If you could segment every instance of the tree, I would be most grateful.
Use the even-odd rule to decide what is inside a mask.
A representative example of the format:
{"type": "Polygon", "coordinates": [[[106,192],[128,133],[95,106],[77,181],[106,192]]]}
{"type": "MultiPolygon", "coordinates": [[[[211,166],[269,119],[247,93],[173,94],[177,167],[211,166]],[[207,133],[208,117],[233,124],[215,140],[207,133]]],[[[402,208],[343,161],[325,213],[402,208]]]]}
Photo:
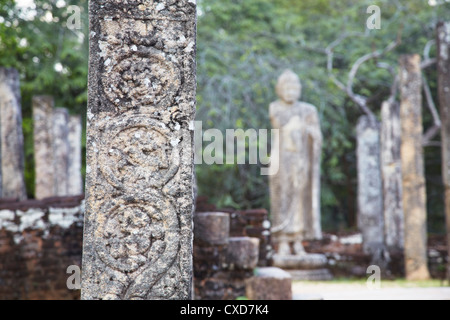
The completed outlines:
{"type": "MultiPolygon", "coordinates": [[[[327,69],[327,47],[342,34],[352,35],[343,39],[333,52],[334,63],[331,72],[337,79],[344,79],[359,58],[385,48],[396,39],[398,32],[402,27],[402,43],[381,57],[375,57],[361,64],[352,87],[354,93],[367,98],[367,106],[379,119],[382,102],[390,96],[393,77],[389,69],[377,67],[381,64],[395,66],[401,53],[416,52],[422,50],[430,39],[434,39],[434,22],[450,13],[450,4],[431,6],[424,2],[382,1],[378,3],[381,9],[381,30],[366,30],[367,8],[373,2],[335,1],[304,1],[282,0],[268,1],[256,0],[219,2],[211,0],[200,0],[199,4],[198,35],[198,106],[197,119],[203,121],[204,128],[219,128],[223,133],[226,128],[270,128],[268,117],[268,104],[275,99],[274,87],[277,76],[287,67],[291,68],[300,76],[303,86],[303,100],[318,106],[323,134],[325,138],[322,160],[322,188],[321,192],[322,218],[324,229],[355,226],[356,156],[355,124],[362,112],[358,105],[330,79],[327,69]]],[[[197,169],[200,194],[206,195],[219,206],[254,207],[268,207],[267,178],[259,176],[259,167],[246,165],[221,165],[213,166],[199,165],[197,169]]],[[[426,147],[425,156],[427,177],[428,209],[433,219],[429,219],[430,230],[438,231],[442,220],[442,183],[435,159],[440,150],[433,145],[426,147]]],[[[432,70],[428,67],[426,74],[432,94],[436,87],[432,70]]],[[[424,117],[425,126],[429,127],[435,122],[429,112],[424,117]]]]}
{"type": "Polygon", "coordinates": [[[87,14],[87,0],[78,0],[77,5],[80,10],[80,29],[72,29],[67,26],[67,22],[73,13],[68,9],[68,2],[59,0],[34,0],[34,4],[30,7],[19,7],[14,0],[5,0],[0,7],[0,52],[8,54],[0,54],[0,65],[18,69],[21,76],[21,85],[23,124],[25,143],[25,174],[28,196],[32,198],[34,190],[34,171],[31,100],[33,95],[44,94],[55,96],[56,106],[68,108],[73,114],[81,114],[85,120],[87,96],[88,23],[87,14]]]}

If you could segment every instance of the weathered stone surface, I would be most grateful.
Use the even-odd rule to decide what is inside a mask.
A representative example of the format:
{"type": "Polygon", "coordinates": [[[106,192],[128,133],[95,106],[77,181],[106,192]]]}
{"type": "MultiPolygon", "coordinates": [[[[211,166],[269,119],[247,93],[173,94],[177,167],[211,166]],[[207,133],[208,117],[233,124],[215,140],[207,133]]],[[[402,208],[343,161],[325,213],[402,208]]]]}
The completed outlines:
{"type": "MultiPolygon", "coordinates": [[[[271,104],[269,110],[272,127],[279,130],[279,143],[272,144],[272,153],[279,151],[279,164],[272,164],[279,167],[278,173],[269,176],[271,202],[272,232],[272,237],[276,253],[273,256],[273,263],[275,267],[301,268],[306,267],[319,261],[320,266],[326,265],[326,257],[320,254],[310,255],[305,252],[302,243],[302,239],[321,239],[320,212],[320,165],[322,141],[320,122],[316,108],[310,104],[298,101],[301,95],[301,85],[298,76],[290,70],[286,70],[279,78],[276,89],[279,100],[271,104]]],[[[277,157],[272,157],[273,162],[277,157]]]]}
{"type": "Polygon", "coordinates": [[[228,246],[226,262],[229,269],[252,269],[256,267],[258,262],[259,250],[259,238],[243,237],[230,237],[228,246]]]}
{"type": "MultiPolygon", "coordinates": [[[[279,130],[279,143],[272,144],[272,153],[279,151],[279,163],[271,163],[271,166],[278,166],[279,170],[276,174],[269,176],[271,202],[272,232],[273,240],[277,247],[277,252],[281,254],[292,254],[288,247],[293,244],[294,254],[303,252],[301,241],[305,239],[321,239],[320,212],[320,166],[322,139],[320,127],[320,122],[316,108],[310,104],[297,101],[301,95],[301,85],[297,75],[288,69],[279,77],[276,89],[279,100],[271,104],[269,110],[272,127],[279,130]]],[[[277,160],[273,156],[272,161],[277,160]]]]}
{"type": "Polygon", "coordinates": [[[429,274],[427,263],[426,246],[427,248],[426,196],[424,170],[423,149],[422,145],[423,137],[422,112],[422,78],[420,66],[420,55],[403,55],[400,59],[400,93],[401,97],[400,112],[402,135],[401,151],[402,171],[403,204],[405,228],[405,266],[407,279],[413,280],[428,279],[429,274]]]}
{"type": "Polygon", "coordinates": [[[382,103],[381,118],[381,166],[383,189],[383,202],[385,243],[390,252],[402,252],[404,245],[404,222],[402,200],[402,182],[400,153],[401,137],[400,112],[398,103],[391,101],[386,101],[382,103]]]}
{"type": "Polygon", "coordinates": [[[383,200],[382,193],[382,184],[380,162],[380,132],[379,123],[371,123],[369,116],[361,116],[358,122],[357,129],[357,160],[358,194],[357,200],[358,208],[358,226],[362,232],[363,240],[363,252],[370,254],[376,254],[384,248],[383,200]]]}
{"type": "Polygon", "coordinates": [[[292,280],[290,274],[279,268],[273,267],[264,267],[255,269],[255,275],[249,279],[246,280],[246,297],[250,300],[292,300],[292,280]]]}
{"type": "Polygon", "coordinates": [[[244,281],[253,275],[253,270],[233,270],[233,272],[224,270],[219,271],[214,273],[207,277],[197,281],[195,285],[195,300],[235,300],[239,297],[245,296],[246,286],[244,281]]]}
{"type": "Polygon", "coordinates": [[[445,191],[445,204],[446,220],[447,242],[448,256],[447,261],[447,279],[450,280],[450,22],[440,22],[437,27],[438,65],[438,88],[441,123],[441,138],[442,146],[441,150],[442,158],[442,174],[445,191]]]}
{"type": "Polygon", "coordinates": [[[327,259],[325,255],[322,254],[304,253],[297,255],[285,255],[275,254],[273,258],[273,262],[275,266],[285,269],[301,269],[305,270],[312,269],[324,268],[327,264],[327,259]]]}
{"type": "Polygon", "coordinates": [[[107,0],[91,0],[90,5],[90,47],[87,146],[86,208],[84,237],[82,299],[190,299],[192,292],[192,266],[193,156],[193,121],[195,113],[196,80],[195,69],[196,1],[184,0],[177,1],[167,0],[154,2],[107,0]]]}
{"type": "Polygon", "coordinates": [[[209,246],[201,245],[194,241],[193,257],[194,267],[194,276],[200,279],[205,277],[206,274],[210,274],[226,268],[228,263],[226,262],[228,249],[227,245],[213,245],[209,246]]]}
{"type": "MultiPolygon", "coordinates": [[[[41,199],[58,196],[78,195],[82,193],[75,193],[71,194],[69,189],[71,184],[77,184],[81,178],[81,171],[79,177],[75,175],[71,177],[70,166],[78,163],[78,168],[81,170],[81,141],[75,146],[71,147],[70,140],[70,135],[71,125],[69,121],[69,111],[65,108],[54,108],[54,99],[50,96],[35,96],[33,100],[34,147],[35,166],[36,170],[35,183],[35,199],[41,199]],[[80,148],[77,153],[77,148],[80,148]]],[[[81,140],[81,131],[73,133],[80,135],[78,139],[81,140]]]]}
{"type": "Polygon", "coordinates": [[[33,199],[17,202],[0,202],[0,300],[78,300],[80,296],[80,290],[68,290],[67,281],[73,285],[76,281],[74,276],[68,281],[69,275],[65,272],[69,266],[81,266],[84,203],[82,197],[49,199],[42,201],[33,199]]]}
{"type": "Polygon", "coordinates": [[[194,243],[201,245],[224,245],[228,244],[229,239],[230,227],[230,216],[228,213],[216,212],[204,212],[200,213],[196,213],[194,216],[194,243]]]}
{"type": "Polygon", "coordinates": [[[326,281],[334,279],[332,274],[328,269],[324,268],[318,268],[320,269],[298,270],[294,270],[290,269],[286,270],[291,276],[292,280],[305,281],[326,281]]]}
{"type": "Polygon", "coordinates": [[[52,134],[53,154],[54,186],[54,196],[68,196],[69,172],[69,141],[68,137],[69,133],[69,117],[68,110],[64,108],[54,108],[52,115],[52,134]]]}
{"type": "Polygon", "coordinates": [[[0,174],[2,186],[0,189],[0,197],[7,198],[13,198],[22,200],[27,197],[24,178],[24,144],[22,128],[22,118],[19,74],[17,70],[12,68],[0,68],[0,133],[1,165],[0,174]]]}
{"type": "Polygon", "coordinates": [[[77,195],[81,195],[83,192],[83,182],[81,173],[82,159],[82,148],[81,144],[82,136],[82,129],[81,116],[69,116],[69,125],[68,140],[69,144],[68,171],[68,179],[67,194],[72,196],[77,195]]]}
{"type": "Polygon", "coordinates": [[[54,102],[52,96],[35,96],[32,101],[33,109],[34,150],[35,170],[35,198],[40,200],[46,198],[51,197],[55,195],[55,175],[53,163],[52,125],[52,118],[54,102]]]}

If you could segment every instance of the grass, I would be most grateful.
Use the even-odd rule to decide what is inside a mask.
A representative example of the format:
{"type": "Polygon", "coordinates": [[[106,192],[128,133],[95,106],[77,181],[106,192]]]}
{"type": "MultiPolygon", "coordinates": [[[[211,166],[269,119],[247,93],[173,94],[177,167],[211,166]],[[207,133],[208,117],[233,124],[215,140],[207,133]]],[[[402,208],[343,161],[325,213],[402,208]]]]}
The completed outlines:
{"type": "MultiPolygon", "coordinates": [[[[416,288],[435,287],[450,286],[449,282],[438,279],[423,280],[417,281],[412,281],[401,278],[394,280],[385,280],[381,279],[381,288],[392,288],[396,287],[405,288],[416,288]]],[[[343,278],[336,278],[332,280],[328,281],[293,281],[296,283],[301,283],[307,285],[327,285],[332,286],[333,284],[340,285],[365,285],[367,280],[363,279],[347,278],[341,277],[343,278]]]]}
{"type": "Polygon", "coordinates": [[[419,288],[428,287],[436,287],[449,286],[448,282],[438,279],[423,280],[417,281],[412,281],[404,279],[398,279],[394,280],[389,280],[381,281],[381,286],[384,287],[400,287],[409,288],[416,287],[414,288],[421,287],[419,288]]]}

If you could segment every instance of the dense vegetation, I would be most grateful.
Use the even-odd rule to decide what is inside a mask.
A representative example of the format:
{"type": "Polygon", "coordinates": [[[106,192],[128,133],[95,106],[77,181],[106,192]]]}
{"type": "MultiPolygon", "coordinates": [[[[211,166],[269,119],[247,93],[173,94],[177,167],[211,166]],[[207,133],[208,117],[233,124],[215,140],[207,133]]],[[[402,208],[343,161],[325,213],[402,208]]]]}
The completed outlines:
{"type": "MultiPolygon", "coordinates": [[[[360,57],[375,50],[384,48],[400,34],[402,41],[395,49],[378,59],[366,62],[359,70],[354,85],[354,92],[369,98],[370,109],[378,116],[382,101],[388,97],[393,78],[388,71],[377,66],[377,62],[385,62],[395,69],[400,54],[411,53],[423,54],[424,46],[435,37],[436,21],[450,17],[450,5],[442,0],[427,1],[376,1],[381,10],[381,29],[370,30],[366,29],[367,9],[374,1],[328,0],[198,0],[198,31],[197,54],[198,103],[197,120],[203,120],[203,129],[216,128],[223,132],[227,129],[270,128],[267,105],[276,99],[274,88],[277,77],[286,68],[291,68],[300,76],[303,86],[302,100],[314,104],[319,110],[324,139],[322,163],[322,221],[325,229],[344,229],[355,226],[356,167],[355,150],[355,127],[362,110],[342,92],[329,77],[325,49],[342,35],[349,34],[335,49],[333,74],[344,83],[352,65],[360,57]]],[[[87,0],[70,1],[58,0],[34,0],[34,5],[28,13],[10,0],[0,0],[0,65],[17,67],[22,75],[22,89],[28,192],[31,197],[34,187],[31,110],[31,96],[38,94],[50,94],[55,96],[57,106],[69,108],[72,113],[85,114],[86,107],[87,47],[87,0]],[[65,25],[71,13],[66,10],[69,4],[81,6],[81,30],[71,30],[65,25]]],[[[267,177],[260,175],[259,165],[198,165],[197,170],[199,193],[206,196],[219,207],[228,206],[239,208],[262,207],[269,208],[268,185],[267,177]]],[[[429,231],[443,232],[444,219],[440,147],[425,147],[428,215],[429,231]]],[[[436,94],[436,75],[433,66],[424,72],[433,93],[436,94]]],[[[433,120],[424,102],[424,127],[429,127],[433,120]]],[[[435,55],[435,46],[431,46],[430,56],[435,55]]]]}

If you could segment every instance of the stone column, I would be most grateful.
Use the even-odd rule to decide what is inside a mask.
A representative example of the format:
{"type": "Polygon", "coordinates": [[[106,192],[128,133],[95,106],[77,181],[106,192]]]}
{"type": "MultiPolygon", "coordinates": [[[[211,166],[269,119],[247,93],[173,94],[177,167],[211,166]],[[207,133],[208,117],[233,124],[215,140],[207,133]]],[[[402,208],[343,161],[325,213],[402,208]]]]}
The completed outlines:
{"type": "Polygon", "coordinates": [[[383,188],[383,202],[385,243],[390,252],[394,253],[403,252],[404,244],[404,224],[402,200],[402,187],[401,164],[400,154],[401,138],[400,115],[399,104],[392,101],[386,101],[382,103],[381,118],[381,165],[383,188]]]}
{"type": "Polygon", "coordinates": [[[190,299],[192,294],[192,263],[193,163],[193,139],[196,93],[196,7],[195,0],[128,1],[110,0],[91,0],[90,5],[90,47],[87,140],[86,210],[85,216],[82,279],[82,299],[190,299]]]}
{"type": "Polygon", "coordinates": [[[420,64],[420,56],[416,54],[400,56],[400,93],[401,97],[400,112],[402,138],[401,147],[403,202],[405,229],[405,269],[407,279],[412,280],[428,279],[430,277],[427,265],[427,234],[426,211],[426,197],[422,140],[423,140],[422,109],[422,94],[421,96],[422,82],[420,64]]]}
{"type": "Polygon", "coordinates": [[[52,121],[52,134],[53,152],[54,184],[55,188],[54,193],[55,196],[68,196],[69,150],[69,142],[68,138],[69,130],[69,117],[68,110],[64,108],[56,108],[53,110],[52,121]]]}
{"type": "Polygon", "coordinates": [[[34,154],[35,166],[35,198],[39,200],[49,197],[54,196],[55,189],[54,178],[53,154],[52,137],[52,117],[54,101],[51,96],[35,96],[32,103],[33,107],[34,154]]]}
{"type": "Polygon", "coordinates": [[[70,116],[68,130],[69,128],[68,137],[69,146],[68,169],[68,186],[67,194],[72,196],[75,195],[79,195],[83,193],[83,183],[81,174],[82,158],[82,148],[81,144],[82,136],[82,129],[81,116],[70,116]]]}
{"type": "Polygon", "coordinates": [[[7,198],[14,198],[22,200],[27,198],[24,176],[24,141],[22,129],[22,119],[19,74],[17,70],[12,68],[0,68],[0,118],[1,122],[0,126],[1,144],[2,154],[1,161],[2,191],[0,197],[7,198]]]}
{"type": "Polygon", "coordinates": [[[357,126],[357,166],[358,188],[357,204],[358,206],[358,225],[362,233],[363,239],[363,251],[368,254],[379,255],[384,247],[384,234],[382,186],[380,162],[380,126],[378,122],[372,123],[367,115],[359,118],[357,126]]]}
{"type": "Polygon", "coordinates": [[[437,27],[438,64],[438,90],[440,109],[441,122],[442,160],[442,174],[445,191],[445,211],[446,219],[447,241],[448,254],[447,277],[450,281],[450,22],[439,23],[437,27]]]}

